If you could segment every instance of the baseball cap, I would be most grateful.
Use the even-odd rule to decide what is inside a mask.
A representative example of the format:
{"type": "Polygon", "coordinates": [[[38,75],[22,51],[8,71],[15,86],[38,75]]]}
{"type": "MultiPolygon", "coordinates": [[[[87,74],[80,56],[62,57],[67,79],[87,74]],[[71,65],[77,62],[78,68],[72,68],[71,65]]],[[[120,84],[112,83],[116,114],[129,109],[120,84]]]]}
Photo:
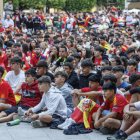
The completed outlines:
{"type": "Polygon", "coordinates": [[[4,25],[2,24],[4,23],[0,22],[1,25],[4,25]]]}
{"type": "Polygon", "coordinates": [[[9,27],[13,25],[11,24],[9,24],[9,27]]]}
{"type": "Polygon", "coordinates": [[[17,8],[16,6],[15,10],[19,10],[18,6],[17,8]]]}

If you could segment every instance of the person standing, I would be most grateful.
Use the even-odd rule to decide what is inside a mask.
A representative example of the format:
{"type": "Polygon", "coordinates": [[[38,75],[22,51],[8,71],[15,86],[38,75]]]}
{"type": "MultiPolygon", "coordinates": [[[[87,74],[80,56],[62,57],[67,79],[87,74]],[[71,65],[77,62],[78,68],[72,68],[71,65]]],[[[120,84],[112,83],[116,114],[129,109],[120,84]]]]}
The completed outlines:
{"type": "Polygon", "coordinates": [[[19,8],[17,6],[15,9],[15,13],[13,14],[15,23],[15,26],[19,27],[20,25],[20,19],[19,8]]]}
{"type": "Polygon", "coordinates": [[[13,10],[13,4],[12,6],[13,0],[9,0],[9,2],[5,3],[4,7],[5,13],[5,20],[7,17],[7,15],[10,15],[10,17],[13,10]]]}

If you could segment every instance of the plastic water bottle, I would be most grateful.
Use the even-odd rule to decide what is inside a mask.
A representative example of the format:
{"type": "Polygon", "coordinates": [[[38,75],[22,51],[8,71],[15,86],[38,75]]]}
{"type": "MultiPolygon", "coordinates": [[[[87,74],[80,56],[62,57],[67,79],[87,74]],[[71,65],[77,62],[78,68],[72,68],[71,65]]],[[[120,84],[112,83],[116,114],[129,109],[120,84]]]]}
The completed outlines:
{"type": "Polygon", "coordinates": [[[18,118],[17,120],[11,121],[7,123],[8,126],[12,126],[16,125],[20,123],[20,120],[18,118]]]}

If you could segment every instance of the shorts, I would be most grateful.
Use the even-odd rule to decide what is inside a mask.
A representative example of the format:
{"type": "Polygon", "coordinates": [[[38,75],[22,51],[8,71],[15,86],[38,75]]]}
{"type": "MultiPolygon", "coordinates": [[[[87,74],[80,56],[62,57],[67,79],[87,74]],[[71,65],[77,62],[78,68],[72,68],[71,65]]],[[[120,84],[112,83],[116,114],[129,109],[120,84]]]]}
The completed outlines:
{"type": "Polygon", "coordinates": [[[6,110],[3,111],[7,114],[7,116],[13,113],[17,113],[18,109],[18,107],[20,107],[24,110],[27,110],[31,107],[24,105],[17,105],[19,106],[12,107],[6,110]]]}

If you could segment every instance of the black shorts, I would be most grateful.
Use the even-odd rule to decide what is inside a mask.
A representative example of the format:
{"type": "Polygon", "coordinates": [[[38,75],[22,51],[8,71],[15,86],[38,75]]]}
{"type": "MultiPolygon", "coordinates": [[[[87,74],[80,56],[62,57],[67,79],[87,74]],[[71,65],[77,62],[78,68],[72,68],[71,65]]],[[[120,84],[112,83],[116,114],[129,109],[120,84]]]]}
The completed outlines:
{"type": "Polygon", "coordinates": [[[17,113],[18,109],[18,107],[20,107],[24,110],[27,110],[31,107],[24,105],[17,105],[19,106],[12,107],[6,110],[3,111],[7,114],[7,116],[13,113],[17,113]]]}

